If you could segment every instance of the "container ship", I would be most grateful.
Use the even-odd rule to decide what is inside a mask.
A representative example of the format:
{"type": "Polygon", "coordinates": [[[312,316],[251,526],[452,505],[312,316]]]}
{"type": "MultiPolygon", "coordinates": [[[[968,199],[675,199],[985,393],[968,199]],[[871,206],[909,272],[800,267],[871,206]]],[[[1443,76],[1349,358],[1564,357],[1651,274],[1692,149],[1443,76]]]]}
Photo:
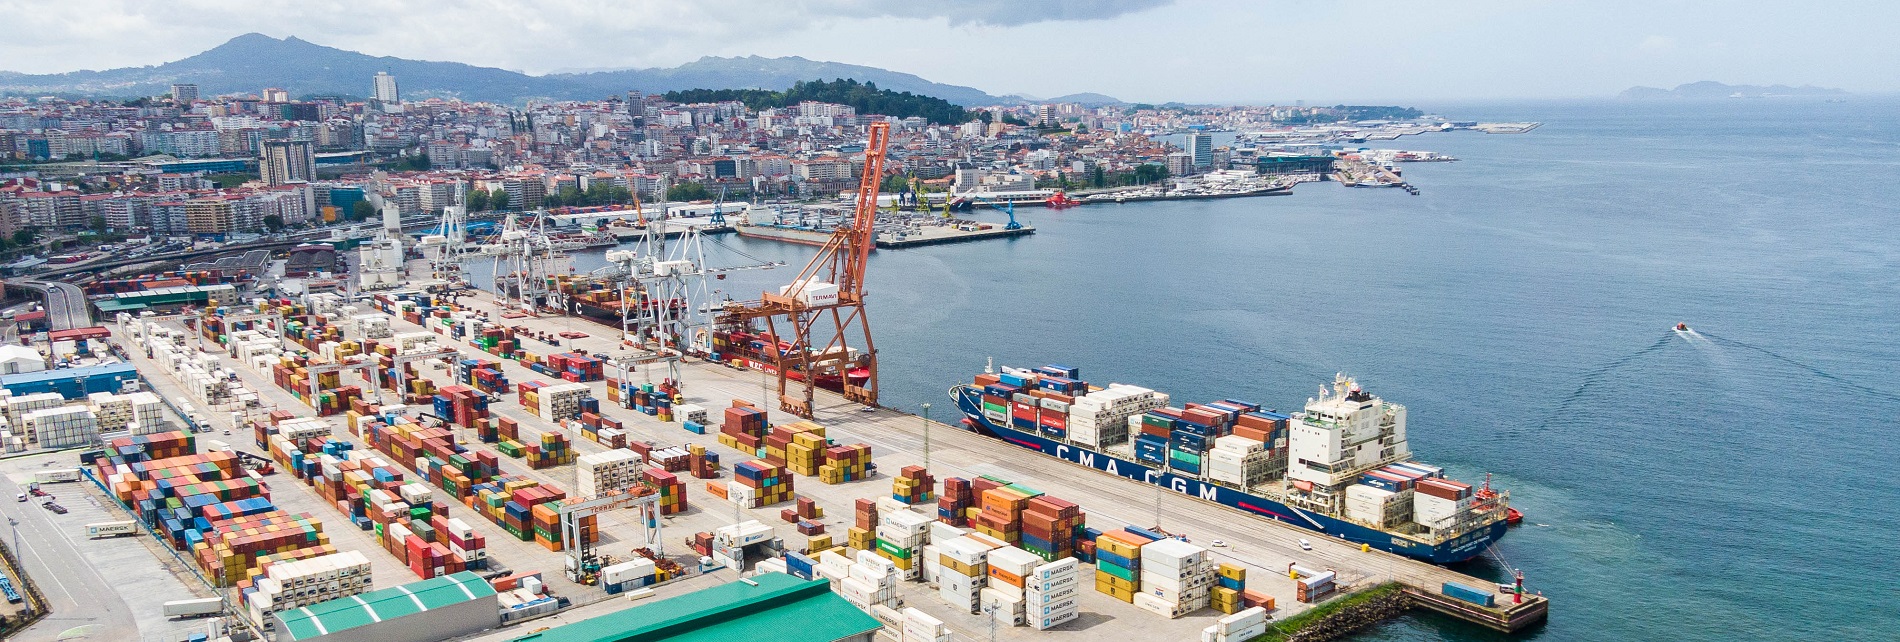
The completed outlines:
{"type": "Polygon", "coordinates": [[[1406,408],[1368,394],[1343,374],[1297,412],[1282,415],[1246,401],[1230,399],[1171,407],[1168,394],[1130,385],[1089,386],[1075,368],[1053,365],[1035,369],[990,369],[950,391],[968,426],[977,433],[1068,461],[1359,544],[1439,564],[1461,563],[1480,555],[1504,534],[1511,517],[1507,493],[1444,478],[1443,469],[1413,461],[1406,442],[1406,408]]]}
{"type": "Polygon", "coordinates": [[[543,306],[546,310],[572,316],[578,315],[616,327],[620,326],[624,316],[642,326],[653,324],[657,311],[669,303],[675,310],[684,309],[686,302],[678,298],[664,302],[649,296],[643,288],[636,288],[625,292],[628,297],[623,302],[623,291],[619,282],[610,277],[586,275],[557,275],[549,278],[549,296],[543,306]]]}
{"type": "MultiPolygon", "coordinates": [[[[749,324],[729,324],[713,331],[709,339],[710,354],[713,360],[734,366],[753,369],[769,374],[776,374],[776,365],[779,354],[794,354],[798,349],[792,342],[779,340],[773,335],[749,324]]],[[[842,393],[847,379],[856,387],[865,385],[871,373],[863,367],[863,355],[855,348],[847,347],[845,359],[821,365],[813,375],[795,367],[787,375],[788,379],[801,381],[812,375],[816,387],[842,393]]]]}

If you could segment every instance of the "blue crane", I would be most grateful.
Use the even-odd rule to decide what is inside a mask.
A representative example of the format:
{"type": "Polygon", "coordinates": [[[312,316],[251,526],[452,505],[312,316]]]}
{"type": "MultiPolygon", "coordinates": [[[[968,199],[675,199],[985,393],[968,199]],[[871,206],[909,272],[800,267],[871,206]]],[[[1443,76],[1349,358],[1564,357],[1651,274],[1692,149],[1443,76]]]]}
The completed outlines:
{"type": "Polygon", "coordinates": [[[727,190],[726,186],[721,186],[721,191],[712,211],[710,224],[714,226],[724,226],[726,222],[723,211],[723,203],[726,198],[727,190]]]}
{"type": "Polygon", "coordinates": [[[972,196],[973,200],[986,204],[996,209],[1002,210],[1008,215],[1009,221],[1005,226],[1004,230],[1017,230],[1023,227],[1016,219],[1014,215],[1014,201],[1006,201],[1004,205],[1000,206],[994,202],[980,197],[972,196]]]}

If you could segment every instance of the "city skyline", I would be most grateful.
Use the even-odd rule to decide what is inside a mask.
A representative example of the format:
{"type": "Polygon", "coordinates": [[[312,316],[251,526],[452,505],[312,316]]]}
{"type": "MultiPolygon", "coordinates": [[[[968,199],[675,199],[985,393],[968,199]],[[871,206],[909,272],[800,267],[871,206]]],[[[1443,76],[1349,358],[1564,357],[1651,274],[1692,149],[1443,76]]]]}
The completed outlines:
{"type": "Polygon", "coordinates": [[[0,45],[7,72],[44,73],[149,65],[184,58],[245,32],[297,37],[370,55],[459,62],[531,73],[673,66],[708,56],[794,56],[884,68],[1004,95],[1043,97],[1094,91],[1130,101],[1230,102],[1477,100],[1525,98],[1607,97],[1633,85],[1669,86],[1703,80],[1742,84],[1820,85],[1868,94],[1900,91],[1900,74],[1882,62],[1900,57],[1900,46],[1885,37],[1897,18],[1866,4],[1829,3],[1825,6],[1763,3],[1741,10],[1708,11],[1696,4],[1660,6],[1637,3],[1520,6],[1514,3],[1232,3],[1152,0],[934,3],[929,6],[849,0],[802,3],[631,4],[625,7],[584,0],[520,6],[494,3],[451,12],[433,8],[377,8],[392,19],[360,22],[352,1],[233,9],[186,3],[157,12],[133,2],[85,1],[85,10],[48,11],[32,4],[0,4],[0,12],[20,36],[0,45]],[[1190,35],[1207,48],[1161,47],[1190,35]]]}

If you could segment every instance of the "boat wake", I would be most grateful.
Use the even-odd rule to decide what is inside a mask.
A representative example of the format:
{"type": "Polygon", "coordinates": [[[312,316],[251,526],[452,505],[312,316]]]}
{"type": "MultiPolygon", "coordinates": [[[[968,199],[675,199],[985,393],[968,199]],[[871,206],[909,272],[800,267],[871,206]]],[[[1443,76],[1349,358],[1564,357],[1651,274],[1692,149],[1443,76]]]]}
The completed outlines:
{"type": "Polygon", "coordinates": [[[1869,396],[1889,401],[1900,402],[1900,394],[1881,390],[1863,385],[1808,364],[1785,356],[1767,348],[1713,334],[1705,335],[1695,335],[1714,344],[1726,345],[1753,351],[1801,370],[1820,378],[1843,386],[1869,396]]]}
{"type": "Polygon", "coordinates": [[[1666,348],[1680,331],[1670,330],[1647,347],[1607,362],[1596,368],[1585,373],[1576,390],[1560,401],[1552,411],[1537,426],[1534,431],[1540,433],[1554,424],[1559,418],[1566,417],[1575,404],[1585,399],[1586,395],[1606,377],[1617,370],[1655,352],[1666,348]]]}

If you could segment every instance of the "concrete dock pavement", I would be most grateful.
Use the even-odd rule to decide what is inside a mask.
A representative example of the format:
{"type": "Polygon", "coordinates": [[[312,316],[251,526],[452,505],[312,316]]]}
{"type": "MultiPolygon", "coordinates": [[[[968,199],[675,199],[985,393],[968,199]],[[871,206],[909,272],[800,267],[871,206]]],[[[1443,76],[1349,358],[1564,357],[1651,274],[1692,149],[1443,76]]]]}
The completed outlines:
{"type": "MultiPolygon", "coordinates": [[[[215,596],[213,592],[190,576],[155,540],[145,535],[86,540],[84,524],[131,519],[93,485],[83,481],[42,486],[69,512],[62,515],[43,508],[36,502],[0,501],[0,514],[12,523],[1,533],[12,546],[17,528],[17,556],[52,607],[50,614],[12,639],[24,641],[56,640],[175,640],[206,629],[205,620],[170,620],[164,617],[162,605],[166,601],[215,596]]],[[[10,496],[24,491],[36,471],[52,468],[70,468],[77,465],[77,451],[60,451],[0,460],[0,489],[10,496]]]]}
{"type": "MultiPolygon", "coordinates": [[[[1346,589],[1367,587],[1390,581],[1432,588],[1447,580],[1482,588],[1490,582],[1380,551],[1363,551],[1356,545],[1029,451],[1010,447],[942,421],[929,422],[931,472],[939,478],[995,475],[1080,504],[1090,525],[1109,530],[1125,525],[1158,526],[1207,547],[1219,539],[1227,545],[1208,549],[1215,559],[1249,567],[1248,586],[1274,596],[1282,618],[1311,608],[1294,600],[1293,581],[1284,574],[1288,564],[1336,571],[1346,589]]],[[[814,417],[838,443],[869,443],[880,471],[923,463],[924,418],[888,409],[866,412],[834,393],[819,391],[814,417]]],[[[1192,638],[1220,616],[1210,609],[1170,621],[1090,590],[1081,595],[1082,620],[1043,633],[1020,627],[999,627],[1000,638],[1024,640],[1108,635],[1170,639],[1192,638]]],[[[451,516],[462,516],[489,539],[490,558],[515,570],[541,570],[553,591],[579,604],[560,618],[638,604],[562,578],[562,555],[510,537],[489,521],[452,507],[451,516]]],[[[775,423],[793,419],[768,401],[777,393],[775,380],[760,372],[689,359],[680,369],[686,400],[717,413],[737,398],[762,405],[775,423]]],[[[340,549],[362,549],[372,561],[377,587],[393,586],[417,579],[332,508],[323,506],[311,489],[281,473],[266,479],[286,510],[311,513],[323,521],[340,549]]],[[[792,549],[800,548],[804,540],[777,518],[778,506],[744,510],[709,495],[702,480],[687,480],[688,512],[665,518],[664,542],[677,559],[690,533],[708,531],[738,519],[755,519],[773,526],[792,549]]],[[[520,348],[539,355],[575,351],[614,356],[625,353],[617,329],[583,319],[555,316],[496,318],[496,322],[554,336],[566,331],[587,334],[552,345],[526,338],[520,348]]],[[[605,382],[592,382],[593,396],[602,400],[603,415],[621,421],[630,439],[662,445],[703,444],[728,466],[754,457],[719,445],[713,436],[688,433],[678,424],[606,404],[605,382]]],[[[840,538],[848,527],[854,500],[889,495],[889,473],[843,484],[825,485],[812,478],[797,478],[797,494],[813,498],[825,509],[827,531],[840,538]]],[[[566,428],[544,421],[516,403],[512,388],[491,400],[490,415],[516,419],[523,443],[534,443],[544,431],[566,433],[578,455],[608,450],[566,428]]],[[[988,627],[982,616],[954,612],[923,583],[900,583],[900,598],[946,622],[963,637],[984,638],[988,627]]],[[[601,514],[602,552],[626,559],[627,550],[645,543],[633,513],[601,514]]],[[[271,381],[269,375],[233,361],[228,366],[268,404],[305,414],[313,411],[271,381]]],[[[468,357],[499,362],[510,383],[551,378],[442,334],[439,342],[468,357]]],[[[502,456],[502,470],[576,491],[574,465],[530,471],[522,460],[502,456]]],[[[133,359],[160,393],[170,398],[182,392],[156,364],[135,353],[133,359]]],[[[656,588],[660,599],[734,578],[724,571],[709,577],[690,578],[656,588]]],[[[216,437],[239,449],[258,453],[248,430],[216,437]]],[[[419,373],[442,387],[451,383],[447,369],[418,362],[419,373]]],[[[493,298],[482,292],[462,300],[475,310],[498,311],[493,298]]],[[[632,378],[657,383],[667,372],[663,366],[642,366],[632,378]]],[[[491,639],[509,639],[552,622],[538,619],[491,639]]],[[[397,334],[435,329],[393,318],[390,325],[397,334]]],[[[940,419],[961,419],[947,396],[932,415],[940,419]]],[[[331,419],[335,437],[368,447],[343,429],[341,417],[331,419]]],[[[230,425],[229,412],[210,412],[211,423],[220,430],[230,425]]],[[[474,442],[472,431],[458,429],[469,448],[493,451],[494,447],[474,442]]],[[[344,374],[344,385],[362,384],[354,373],[344,374]]],[[[432,487],[440,501],[460,503],[432,487]]]]}

